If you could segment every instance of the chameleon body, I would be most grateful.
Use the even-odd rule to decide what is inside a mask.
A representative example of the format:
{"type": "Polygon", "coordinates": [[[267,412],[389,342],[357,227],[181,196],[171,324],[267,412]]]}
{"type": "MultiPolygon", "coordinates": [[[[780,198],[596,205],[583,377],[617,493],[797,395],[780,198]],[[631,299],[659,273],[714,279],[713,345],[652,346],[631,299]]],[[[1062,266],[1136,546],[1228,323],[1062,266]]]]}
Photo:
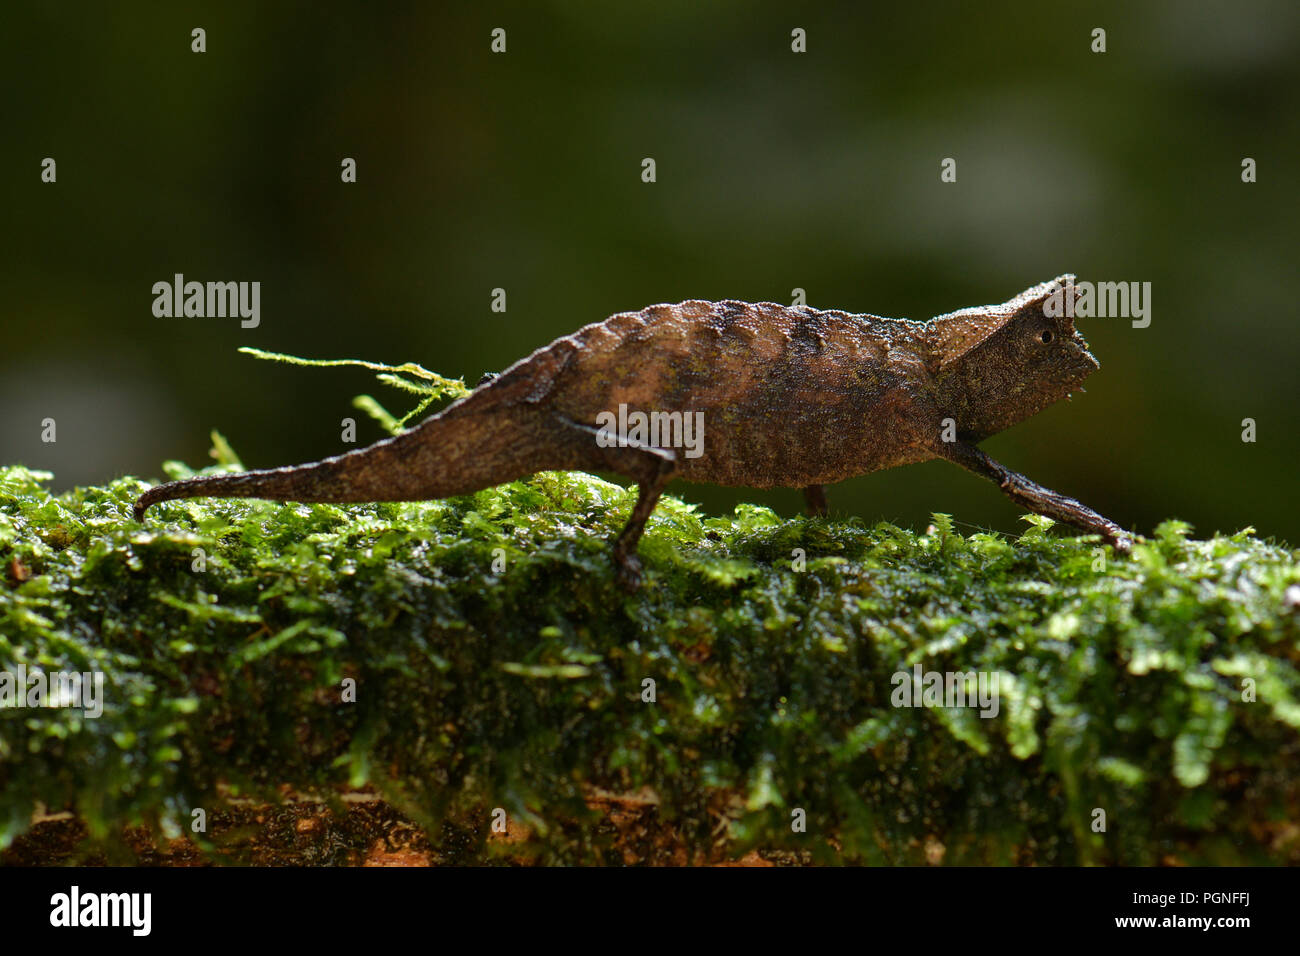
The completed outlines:
{"type": "Polygon", "coordinates": [[[152,487],[135,504],[136,518],[159,501],[199,496],[248,497],[315,502],[420,500],[465,494],[544,470],[613,471],[638,483],[638,502],[613,547],[620,578],[632,587],[641,579],[637,543],[664,487],[673,478],[735,486],[803,488],[812,513],[825,513],[825,484],[900,465],[941,457],[995,481],[1008,496],[1027,509],[1096,533],[1121,549],[1129,543],[1116,523],[999,465],[975,445],[1067,396],[1100,366],[1060,305],[1062,295],[1075,295],[1071,275],[1028,289],[1006,303],[951,312],[927,323],[775,304],[692,300],[613,315],[539,349],[407,432],[343,455],[297,466],[183,480],[152,487]],[[655,444],[634,429],[616,434],[608,424],[618,409],[693,417],[702,424],[702,442],[689,453],[670,446],[671,428],[664,427],[655,444]]]}

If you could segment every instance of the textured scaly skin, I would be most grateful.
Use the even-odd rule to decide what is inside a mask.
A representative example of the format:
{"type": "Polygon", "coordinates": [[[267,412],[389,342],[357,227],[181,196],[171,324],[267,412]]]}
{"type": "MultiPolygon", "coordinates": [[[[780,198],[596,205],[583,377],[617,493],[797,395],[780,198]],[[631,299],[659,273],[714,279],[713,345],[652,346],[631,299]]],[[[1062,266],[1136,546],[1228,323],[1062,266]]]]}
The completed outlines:
{"type": "Polygon", "coordinates": [[[1075,391],[1098,365],[1068,318],[1045,315],[1044,305],[1053,290],[1073,286],[1073,277],[1065,276],[1026,291],[1007,303],[950,313],[926,323],[766,303],[689,301],[614,315],[545,346],[411,430],[357,451],[305,465],[171,482],[146,491],[135,506],[138,520],[153,503],[176,498],[212,496],[329,502],[419,500],[464,494],[543,470],[609,470],[631,477],[641,485],[641,499],[615,550],[626,583],[640,578],[635,545],[664,484],[672,478],[728,485],[805,488],[811,505],[825,507],[820,485],[887,468],[941,456],[992,479],[1020,504],[1099,533],[1114,544],[1124,544],[1118,526],[1078,503],[1034,484],[986,458],[974,445],[1075,391]],[[688,458],[681,449],[600,446],[595,438],[599,414],[631,411],[703,414],[702,455],[688,458]]]}

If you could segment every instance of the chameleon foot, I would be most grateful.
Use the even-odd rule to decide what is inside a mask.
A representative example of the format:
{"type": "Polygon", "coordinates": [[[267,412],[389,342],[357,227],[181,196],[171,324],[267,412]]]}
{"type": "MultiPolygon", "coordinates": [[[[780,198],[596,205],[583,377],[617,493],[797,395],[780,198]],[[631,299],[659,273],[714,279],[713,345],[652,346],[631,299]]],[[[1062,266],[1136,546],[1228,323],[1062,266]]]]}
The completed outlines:
{"type": "Polygon", "coordinates": [[[616,548],[614,554],[615,572],[619,584],[625,591],[634,592],[639,589],[642,578],[642,564],[639,557],[634,553],[628,553],[616,548]]]}

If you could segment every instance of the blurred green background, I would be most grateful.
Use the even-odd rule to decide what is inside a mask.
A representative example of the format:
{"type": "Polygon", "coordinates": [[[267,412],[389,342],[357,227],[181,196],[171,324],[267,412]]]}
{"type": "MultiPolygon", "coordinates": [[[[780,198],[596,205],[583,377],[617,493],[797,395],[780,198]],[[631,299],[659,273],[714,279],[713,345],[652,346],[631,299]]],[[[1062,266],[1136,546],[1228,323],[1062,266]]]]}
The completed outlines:
{"type": "MultiPolygon", "coordinates": [[[[349,402],[364,390],[401,412],[405,400],[360,371],[301,369],[260,362],[235,352],[242,344],[313,357],[414,361],[471,383],[559,336],[615,312],[690,298],[788,301],[799,286],[812,306],[916,318],[995,301],[1069,270],[1082,279],[1153,282],[1151,327],[1111,318],[1079,321],[1103,367],[1081,395],[984,444],[1004,463],[1145,533],[1166,516],[1190,520],[1202,534],[1254,525],[1262,534],[1300,542],[1294,475],[1300,333],[1294,295],[1300,214],[1300,6],[1293,2],[880,4],[660,3],[407,4],[6,4],[2,39],[5,214],[0,360],[0,461],[53,469],[59,489],[129,473],[155,477],[166,457],[206,464],[209,428],[221,429],[249,467],[282,465],[340,452],[340,419],[357,416],[363,442],[381,435],[349,402]],[[261,327],[245,330],[236,319],[154,318],[152,284],[180,272],[195,280],[261,281],[261,327]],[[940,183],[942,158],[957,158],[958,182],[940,183]],[[340,182],[342,158],[358,160],[358,183],[340,182]],[[40,161],[56,158],[58,183],[40,182],[40,161]],[[1241,160],[1258,160],[1258,183],[1241,183],[1241,160]],[[489,51],[492,28],[507,29],[507,53],[489,51]],[[1107,53],[1090,52],[1092,28],[1107,29],[1107,53]],[[207,30],[207,53],[191,53],[191,28],[207,30]],[[807,30],[808,53],[791,53],[793,28],[807,30]],[[642,158],[657,160],[657,183],[641,182],[642,158]],[[508,311],[490,311],[493,288],[507,290],[508,311]],[[40,441],[44,418],[57,420],[57,443],[40,441]],[[1240,441],[1245,417],[1257,420],[1258,442],[1240,441]]],[[[963,526],[1015,530],[1017,509],[987,483],[938,461],[853,480],[831,490],[832,511],[922,527],[933,510],[953,511],[963,526]]],[[[750,499],[796,513],[800,494],[677,485],[672,490],[716,513],[750,499]]]]}

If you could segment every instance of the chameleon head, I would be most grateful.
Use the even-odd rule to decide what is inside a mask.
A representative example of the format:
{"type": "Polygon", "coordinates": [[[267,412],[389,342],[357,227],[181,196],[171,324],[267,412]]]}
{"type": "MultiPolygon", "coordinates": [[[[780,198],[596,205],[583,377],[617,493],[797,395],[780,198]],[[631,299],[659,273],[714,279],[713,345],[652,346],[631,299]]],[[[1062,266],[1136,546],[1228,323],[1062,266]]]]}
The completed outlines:
{"type": "MultiPolygon", "coordinates": [[[[1101,366],[1074,325],[1073,308],[1078,295],[1073,276],[1068,275],[1034,287],[1003,304],[964,312],[979,325],[978,339],[940,371],[940,392],[945,393],[950,407],[959,411],[958,428],[966,436],[978,440],[1009,428],[1080,389],[1084,380],[1101,366]]],[[[958,319],[964,313],[956,313],[939,321],[958,319]]]]}

